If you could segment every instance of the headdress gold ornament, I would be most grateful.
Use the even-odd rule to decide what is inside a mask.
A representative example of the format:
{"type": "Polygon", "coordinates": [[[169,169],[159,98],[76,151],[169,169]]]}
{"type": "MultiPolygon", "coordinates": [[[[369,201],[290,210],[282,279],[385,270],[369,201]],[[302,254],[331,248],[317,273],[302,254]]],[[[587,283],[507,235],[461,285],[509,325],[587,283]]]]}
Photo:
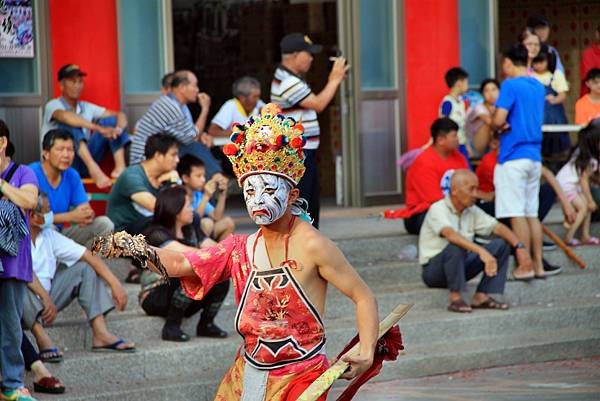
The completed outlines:
{"type": "Polygon", "coordinates": [[[296,185],[305,172],[303,147],[306,141],[302,135],[304,130],[303,126],[295,122],[293,118],[284,116],[280,107],[272,102],[261,108],[260,116],[252,116],[243,124],[235,122],[232,126],[231,143],[224,146],[223,151],[232,163],[234,171],[241,186],[244,179],[253,174],[267,173],[277,175],[286,178],[296,185]]]}

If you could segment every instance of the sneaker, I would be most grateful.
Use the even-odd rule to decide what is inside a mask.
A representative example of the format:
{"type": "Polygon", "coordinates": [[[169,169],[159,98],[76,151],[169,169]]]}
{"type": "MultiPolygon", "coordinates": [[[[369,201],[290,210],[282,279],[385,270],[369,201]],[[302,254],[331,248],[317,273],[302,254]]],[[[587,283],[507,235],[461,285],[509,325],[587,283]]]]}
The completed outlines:
{"type": "Polygon", "coordinates": [[[162,340],[167,341],[182,342],[186,342],[190,340],[189,335],[182,331],[180,327],[176,325],[171,325],[165,324],[162,331],[162,340]]]}
{"type": "Polygon", "coordinates": [[[545,273],[545,276],[551,276],[559,274],[564,270],[561,266],[553,265],[548,262],[544,259],[542,260],[543,264],[543,268],[545,273]]]}
{"type": "Polygon", "coordinates": [[[32,397],[29,391],[25,388],[21,388],[16,390],[11,390],[7,389],[0,392],[0,400],[7,401],[36,401],[36,399],[32,397]]]}
{"type": "Polygon", "coordinates": [[[557,249],[557,245],[553,242],[549,241],[543,241],[543,250],[546,251],[551,251],[557,249]]]}
{"type": "Polygon", "coordinates": [[[197,336],[201,337],[222,338],[226,338],[229,334],[218,327],[218,326],[213,323],[206,324],[197,326],[197,336]]]}

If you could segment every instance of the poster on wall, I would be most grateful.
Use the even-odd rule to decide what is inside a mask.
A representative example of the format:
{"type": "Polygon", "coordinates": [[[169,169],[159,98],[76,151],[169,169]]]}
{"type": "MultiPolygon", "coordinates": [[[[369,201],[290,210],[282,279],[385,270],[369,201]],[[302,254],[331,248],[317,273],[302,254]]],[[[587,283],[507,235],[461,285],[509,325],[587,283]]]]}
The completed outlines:
{"type": "Polygon", "coordinates": [[[33,30],[33,19],[32,0],[0,0],[0,58],[34,58],[33,30]]]}

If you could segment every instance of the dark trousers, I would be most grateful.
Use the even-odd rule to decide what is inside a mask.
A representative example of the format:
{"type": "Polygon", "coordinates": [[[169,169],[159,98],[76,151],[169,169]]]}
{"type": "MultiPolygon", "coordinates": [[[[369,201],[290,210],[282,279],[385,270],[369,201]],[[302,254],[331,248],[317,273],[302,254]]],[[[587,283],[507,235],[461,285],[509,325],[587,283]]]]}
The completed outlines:
{"type": "MultiPolygon", "coordinates": [[[[539,196],[539,200],[538,217],[540,221],[543,221],[550,211],[556,199],[556,195],[553,189],[548,183],[544,183],[544,184],[540,186],[539,196]]],[[[479,202],[477,205],[488,214],[495,217],[495,201],[489,202],[479,202]]],[[[501,219],[502,222],[510,227],[510,219],[501,219]]]]}
{"type": "MultiPolygon", "coordinates": [[[[101,163],[108,149],[114,154],[120,149],[125,147],[131,140],[128,134],[124,132],[117,138],[110,140],[106,138],[99,133],[92,134],[88,139],[81,128],[72,127],[64,124],[59,124],[59,128],[67,130],[73,135],[76,149],[82,140],[87,143],[88,149],[93,158],[96,163],[101,163]]],[[[82,177],[88,177],[89,173],[83,161],[76,154],[73,164],[73,168],[77,170],[82,177]]],[[[114,115],[97,120],[97,124],[104,127],[116,127],[117,119],[114,115]]]]}
{"type": "Polygon", "coordinates": [[[298,185],[298,189],[300,190],[300,197],[305,199],[308,203],[308,211],[313,221],[313,226],[318,229],[319,225],[320,203],[320,182],[316,154],[317,150],[304,150],[305,158],[304,164],[306,169],[304,175],[301,179],[298,185]]]}
{"type": "MultiPolygon", "coordinates": [[[[450,243],[445,249],[433,258],[423,267],[422,278],[425,284],[430,287],[441,288],[447,288],[454,293],[464,291],[466,282],[484,270],[484,265],[477,254],[466,250],[450,243]]],[[[497,259],[497,273],[493,278],[484,274],[477,288],[477,292],[486,293],[503,294],[507,275],[510,246],[502,239],[496,238],[483,247],[497,259]]]]}
{"type": "Polygon", "coordinates": [[[183,295],[180,280],[171,278],[168,284],[161,285],[151,290],[140,306],[149,316],[160,316],[168,319],[179,320],[179,316],[170,316],[173,315],[181,315],[181,317],[190,317],[203,309],[203,313],[200,322],[203,324],[212,323],[226,296],[229,288],[229,281],[222,282],[214,286],[206,295],[202,300],[198,301],[193,300],[183,295]]]}
{"type": "Polygon", "coordinates": [[[25,364],[25,368],[30,371],[32,364],[41,359],[40,358],[39,355],[35,348],[27,336],[23,333],[22,341],[21,346],[21,352],[22,352],[25,364]]]}
{"type": "Polygon", "coordinates": [[[427,210],[423,212],[419,213],[409,217],[409,218],[404,219],[404,225],[407,232],[414,235],[419,235],[421,228],[426,216],[427,210]]]}

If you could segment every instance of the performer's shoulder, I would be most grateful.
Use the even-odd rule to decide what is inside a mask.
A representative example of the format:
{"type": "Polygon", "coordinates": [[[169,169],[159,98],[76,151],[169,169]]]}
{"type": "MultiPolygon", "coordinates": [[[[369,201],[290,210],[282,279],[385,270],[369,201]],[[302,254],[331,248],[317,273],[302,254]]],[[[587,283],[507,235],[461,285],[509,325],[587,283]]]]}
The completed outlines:
{"type": "Polygon", "coordinates": [[[320,231],[314,228],[309,222],[302,221],[298,224],[296,232],[296,241],[304,246],[309,250],[317,248],[320,249],[326,244],[330,246],[335,246],[331,240],[327,237],[320,231]]]}

